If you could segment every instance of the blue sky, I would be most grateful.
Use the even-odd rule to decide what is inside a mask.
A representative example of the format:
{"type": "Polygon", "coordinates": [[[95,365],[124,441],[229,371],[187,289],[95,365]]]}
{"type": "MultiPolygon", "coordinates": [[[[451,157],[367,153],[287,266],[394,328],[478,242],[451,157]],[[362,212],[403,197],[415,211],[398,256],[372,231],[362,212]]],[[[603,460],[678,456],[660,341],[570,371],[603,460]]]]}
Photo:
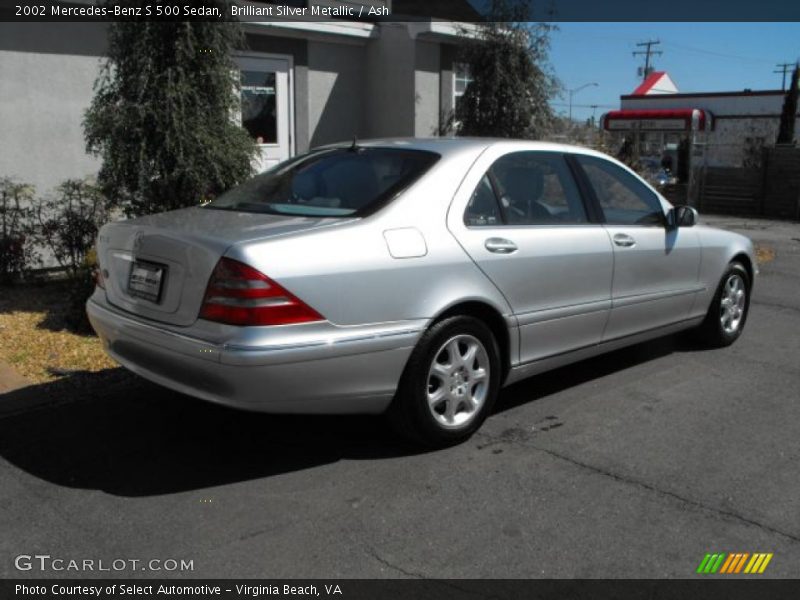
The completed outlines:
{"type": "MultiPolygon", "coordinates": [[[[581,90],[573,95],[573,119],[584,119],[592,115],[592,109],[585,105],[598,104],[595,117],[610,109],[619,107],[619,96],[633,91],[640,81],[636,74],[637,67],[643,64],[643,57],[633,57],[631,53],[638,49],[635,43],[658,38],[662,43],[656,48],[664,53],[653,58],[656,69],[668,71],[681,92],[726,91],[750,89],[781,89],[780,75],[773,73],[777,63],[793,62],[800,59],[800,23],[587,23],[565,22],[551,36],[551,65],[565,89],[574,89],[586,83],[595,82],[600,85],[581,90]]],[[[563,97],[553,101],[555,112],[567,114],[568,100],[566,92],[563,97]]]]}

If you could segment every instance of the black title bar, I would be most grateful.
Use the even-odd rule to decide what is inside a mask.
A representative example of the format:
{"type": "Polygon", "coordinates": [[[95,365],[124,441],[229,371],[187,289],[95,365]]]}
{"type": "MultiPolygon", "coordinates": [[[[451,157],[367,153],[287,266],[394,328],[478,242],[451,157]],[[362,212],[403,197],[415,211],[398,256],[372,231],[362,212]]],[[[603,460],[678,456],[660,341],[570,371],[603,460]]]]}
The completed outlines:
{"type": "MultiPolygon", "coordinates": [[[[165,19],[222,21],[233,20],[260,22],[301,20],[312,21],[347,20],[364,22],[438,20],[477,22],[495,19],[497,15],[490,12],[488,0],[348,0],[338,1],[292,0],[260,1],[238,0],[123,0],[108,2],[103,0],[67,1],[43,0],[0,0],[0,20],[8,22],[34,22],[107,21],[132,19],[155,20],[165,19]]],[[[673,0],[666,2],[631,0],[507,0],[508,15],[524,14],[529,21],[544,22],[800,22],[800,2],[793,0],[673,0]]]]}
{"type": "Polygon", "coordinates": [[[70,600],[136,598],[224,599],[299,600],[305,599],[352,600],[542,600],[550,599],[569,600],[686,600],[745,599],[796,600],[800,591],[800,580],[737,579],[720,577],[712,579],[674,580],[254,580],[250,579],[234,580],[104,580],[96,579],[46,580],[0,580],[0,597],[4,600],[32,598],[47,600],[70,600]]]}

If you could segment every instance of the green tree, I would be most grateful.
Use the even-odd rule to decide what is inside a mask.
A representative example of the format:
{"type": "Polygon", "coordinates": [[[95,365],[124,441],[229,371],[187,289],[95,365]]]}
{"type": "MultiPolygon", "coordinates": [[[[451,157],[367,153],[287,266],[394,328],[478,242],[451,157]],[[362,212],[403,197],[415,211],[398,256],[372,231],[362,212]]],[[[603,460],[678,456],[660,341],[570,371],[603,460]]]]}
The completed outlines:
{"type": "MultiPolygon", "coordinates": [[[[98,183],[106,196],[122,206],[128,215],[138,215],[200,204],[250,176],[255,145],[247,133],[234,120],[238,105],[239,82],[230,52],[244,40],[238,23],[226,21],[219,23],[133,20],[111,23],[109,31],[109,51],[107,60],[95,85],[95,96],[85,116],[84,127],[88,151],[103,158],[98,183]]],[[[226,14],[226,2],[216,2],[226,14]]]]}
{"type": "Polygon", "coordinates": [[[549,101],[559,90],[558,81],[550,69],[548,59],[551,25],[529,22],[525,3],[511,3],[506,0],[494,0],[490,9],[491,21],[480,25],[476,36],[466,38],[459,51],[459,60],[468,66],[472,80],[459,100],[455,113],[458,134],[466,136],[485,136],[509,138],[537,138],[545,134],[555,120],[549,101]]]}
{"type": "Polygon", "coordinates": [[[798,80],[800,77],[800,65],[796,65],[792,75],[790,87],[786,94],[781,115],[779,131],[776,144],[789,144],[794,141],[795,133],[795,127],[798,104],[798,95],[800,92],[800,84],[798,80]]]}

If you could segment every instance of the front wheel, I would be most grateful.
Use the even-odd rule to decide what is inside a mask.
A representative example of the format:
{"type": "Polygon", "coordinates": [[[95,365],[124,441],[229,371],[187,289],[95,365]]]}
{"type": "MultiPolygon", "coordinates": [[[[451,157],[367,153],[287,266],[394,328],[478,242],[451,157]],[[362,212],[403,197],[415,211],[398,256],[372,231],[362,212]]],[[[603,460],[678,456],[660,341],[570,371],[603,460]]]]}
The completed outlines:
{"type": "Polygon", "coordinates": [[[706,318],[700,328],[702,341],[713,347],[723,347],[732,344],[741,334],[747,318],[749,308],[751,283],[746,269],[738,262],[733,262],[728,265],[722,277],[716,293],[709,308],[706,318]]]}
{"type": "Polygon", "coordinates": [[[478,429],[490,412],[499,390],[502,370],[497,343],[491,331],[483,322],[468,316],[454,316],[436,323],[423,335],[411,356],[401,379],[396,396],[389,410],[390,420],[398,431],[415,442],[434,447],[450,445],[463,441],[478,429]]]}

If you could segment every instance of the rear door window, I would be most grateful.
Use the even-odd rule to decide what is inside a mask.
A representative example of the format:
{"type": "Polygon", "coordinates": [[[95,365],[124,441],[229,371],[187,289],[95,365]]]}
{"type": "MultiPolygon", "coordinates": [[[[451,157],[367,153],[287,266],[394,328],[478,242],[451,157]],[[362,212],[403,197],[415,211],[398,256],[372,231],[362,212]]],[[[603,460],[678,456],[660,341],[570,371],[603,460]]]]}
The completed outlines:
{"type": "Polygon", "coordinates": [[[468,226],[487,225],[557,225],[587,223],[587,217],[581,196],[568,165],[561,153],[528,151],[510,153],[495,161],[474,192],[466,211],[465,222],[468,226]]]}
{"type": "Polygon", "coordinates": [[[499,206],[490,180],[488,174],[483,176],[481,180],[470,199],[465,214],[464,222],[468,226],[497,226],[502,225],[502,218],[499,206]]]}

